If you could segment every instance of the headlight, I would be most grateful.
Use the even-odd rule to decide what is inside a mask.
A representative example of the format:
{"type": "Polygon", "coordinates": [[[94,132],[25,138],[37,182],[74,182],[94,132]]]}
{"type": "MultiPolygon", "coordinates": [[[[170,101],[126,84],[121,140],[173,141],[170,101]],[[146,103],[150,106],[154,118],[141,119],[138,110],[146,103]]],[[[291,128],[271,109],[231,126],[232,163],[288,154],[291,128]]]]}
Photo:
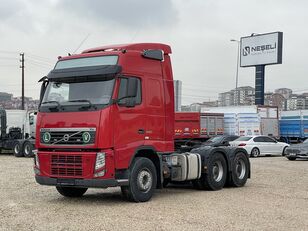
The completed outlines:
{"type": "Polygon", "coordinates": [[[105,153],[103,152],[99,152],[98,154],[97,152],[95,167],[95,171],[96,171],[105,167],[105,153]]]}

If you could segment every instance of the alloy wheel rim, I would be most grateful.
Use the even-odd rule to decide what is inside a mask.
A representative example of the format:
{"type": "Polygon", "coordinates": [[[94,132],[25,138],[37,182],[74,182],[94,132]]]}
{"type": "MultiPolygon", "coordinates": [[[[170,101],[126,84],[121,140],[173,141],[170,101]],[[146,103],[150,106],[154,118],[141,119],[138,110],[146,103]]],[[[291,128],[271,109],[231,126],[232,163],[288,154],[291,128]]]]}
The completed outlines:
{"type": "Polygon", "coordinates": [[[212,171],[214,180],[217,182],[221,181],[223,176],[223,169],[222,162],[220,161],[216,161],[213,166],[213,170],[212,171]]]}

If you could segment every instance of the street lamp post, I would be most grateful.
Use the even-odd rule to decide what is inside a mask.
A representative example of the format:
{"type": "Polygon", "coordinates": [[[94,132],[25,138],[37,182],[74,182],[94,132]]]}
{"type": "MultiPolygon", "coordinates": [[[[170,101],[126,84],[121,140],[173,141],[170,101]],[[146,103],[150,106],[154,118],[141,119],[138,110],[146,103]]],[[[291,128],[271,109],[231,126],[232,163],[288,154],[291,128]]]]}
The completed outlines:
{"type": "Polygon", "coordinates": [[[236,81],[235,94],[236,100],[235,102],[237,106],[238,103],[238,97],[239,99],[238,94],[238,77],[239,65],[240,49],[240,41],[235,39],[231,39],[230,41],[232,42],[236,42],[238,45],[237,58],[236,77],[236,81]]]}

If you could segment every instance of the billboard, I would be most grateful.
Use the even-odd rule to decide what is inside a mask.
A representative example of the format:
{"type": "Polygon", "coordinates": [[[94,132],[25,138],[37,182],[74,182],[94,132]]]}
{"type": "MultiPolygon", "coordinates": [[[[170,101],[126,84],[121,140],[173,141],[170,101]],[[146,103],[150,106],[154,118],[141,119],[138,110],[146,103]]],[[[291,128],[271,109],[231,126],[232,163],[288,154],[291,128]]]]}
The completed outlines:
{"type": "Polygon", "coordinates": [[[282,63],[282,48],[283,32],[272,32],[274,33],[260,34],[246,37],[242,37],[240,43],[240,67],[246,67],[259,65],[280,64],[282,63]]]}

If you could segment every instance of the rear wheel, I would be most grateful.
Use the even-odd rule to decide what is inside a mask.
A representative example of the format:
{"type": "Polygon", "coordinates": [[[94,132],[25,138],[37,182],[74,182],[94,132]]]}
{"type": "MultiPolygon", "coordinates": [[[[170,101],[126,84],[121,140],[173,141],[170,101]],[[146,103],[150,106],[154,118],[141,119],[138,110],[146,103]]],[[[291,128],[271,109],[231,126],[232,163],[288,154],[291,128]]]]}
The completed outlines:
{"type": "Polygon", "coordinates": [[[207,168],[207,172],[202,174],[201,178],[193,181],[193,184],[195,188],[199,189],[218,190],[222,189],[224,186],[226,182],[227,174],[227,166],[226,161],[224,157],[221,153],[214,153],[210,158],[207,168]]]}
{"type": "Polygon", "coordinates": [[[254,158],[259,157],[260,153],[260,152],[258,148],[253,148],[251,151],[251,157],[256,157],[254,158]]]}
{"type": "Polygon", "coordinates": [[[137,157],[134,161],[132,165],[129,180],[129,186],[122,186],[121,189],[123,195],[127,200],[135,202],[145,202],[151,199],[152,196],[156,187],[157,182],[157,178],[156,169],[152,161],[147,158],[141,157],[137,157]]]}
{"type": "Polygon", "coordinates": [[[57,191],[62,195],[66,197],[79,197],[83,196],[85,192],[86,192],[88,188],[82,188],[68,187],[56,186],[57,191]]]}
{"type": "Polygon", "coordinates": [[[29,141],[25,141],[23,145],[23,153],[25,157],[32,157],[33,155],[33,146],[31,142],[29,141]]]}
{"type": "Polygon", "coordinates": [[[21,143],[19,141],[15,141],[13,145],[13,152],[15,157],[22,157],[23,155],[21,143]]]}
{"type": "Polygon", "coordinates": [[[250,171],[250,167],[248,158],[244,153],[240,152],[237,152],[232,162],[232,170],[230,174],[231,174],[228,181],[228,185],[235,187],[241,187],[245,185],[250,171]]]}

